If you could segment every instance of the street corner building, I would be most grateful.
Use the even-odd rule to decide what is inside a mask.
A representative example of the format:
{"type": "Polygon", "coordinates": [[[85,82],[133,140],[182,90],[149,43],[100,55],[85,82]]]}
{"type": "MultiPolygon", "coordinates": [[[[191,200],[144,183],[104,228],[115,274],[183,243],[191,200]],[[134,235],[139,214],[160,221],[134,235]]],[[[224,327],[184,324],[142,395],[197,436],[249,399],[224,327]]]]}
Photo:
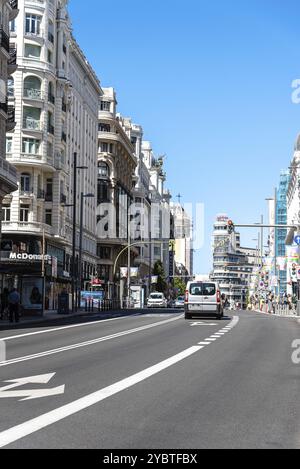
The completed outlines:
{"type": "Polygon", "coordinates": [[[143,140],[143,127],[117,112],[117,101],[115,89],[102,87],[96,74],[73,36],[67,0],[35,1],[0,1],[2,11],[1,38],[0,131],[0,200],[2,212],[2,230],[0,276],[0,289],[17,287],[26,314],[42,313],[44,309],[57,310],[59,293],[66,292],[74,299],[74,292],[99,289],[106,299],[122,299],[129,296],[127,279],[122,273],[129,263],[134,275],[131,281],[132,292],[140,298],[145,297],[151,289],[152,268],[157,259],[163,263],[165,272],[169,272],[169,224],[164,222],[163,214],[170,211],[171,194],[165,187],[164,158],[155,156],[150,142],[143,140]],[[138,233],[131,233],[131,221],[139,216],[130,208],[140,206],[140,220],[138,233]],[[128,252],[127,248],[134,240],[135,244],[128,252]]]}
{"type": "MultiPolygon", "coordinates": [[[[0,170],[5,166],[12,182],[3,194],[2,211],[1,280],[2,288],[16,286],[20,291],[25,312],[39,311],[43,308],[41,302],[31,303],[29,291],[42,288],[42,264],[44,263],[45,275],[46,307],[52,309],[57,308],[57,295],[63,288],[70,289],[72,228],[72,210],[68,205],[72,203],[73,153],[78,152],[78,165],[84,165],[88,168],[80,179],[78,193],[96,185],[98,104],[101,88],[98,79],[72,35],[66,0],[31,2],[20,0],[16,2],[1,2],[8,10],[10,17],[10,43],[7,48],[17,60],[8,67],[8,108],[13,116],[13,126],[9,121],[6,143],[6,162],[1,158],[0,170]],[[18,16],[14,15],[10,4],[17,4],[18,16]]],[[[84,275],[89,278],[96,273],[95,200],[84,200],[84,275]]],[[[1,136],[1,142],[5,156],[5,135],[1,136]]],[[[79,219],[79,194],[75,203],[79,219]]],[[[76,226],[76,238],[79,238],[79,226],[76,226]]],[[[7,51],[7,61],[12,60],[7,51]]]]}

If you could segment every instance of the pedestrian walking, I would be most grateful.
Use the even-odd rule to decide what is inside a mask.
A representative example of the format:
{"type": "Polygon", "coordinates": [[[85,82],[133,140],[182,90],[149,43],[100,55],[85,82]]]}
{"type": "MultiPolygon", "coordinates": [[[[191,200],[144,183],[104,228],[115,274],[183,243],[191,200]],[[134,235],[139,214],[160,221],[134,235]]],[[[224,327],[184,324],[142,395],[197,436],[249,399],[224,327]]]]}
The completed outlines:
{"type": "Polygon", "coordinates": [[[16,323],[19,322],[19,312],[20,300],[20,296],[16,288],[14,288],[9,295],[8,299],[9,305],[9,319],[11,323],[15,320],[16,323]]]}
{"type": "Polygon", "coordinates": [[[1,294],[1,304],[0,315],[0,319],[3,320],[8,312],[9,307],[9,303],[8,299],[9,295],[9,291],[8,288],[4,288],[2,293],[1,294]]]}

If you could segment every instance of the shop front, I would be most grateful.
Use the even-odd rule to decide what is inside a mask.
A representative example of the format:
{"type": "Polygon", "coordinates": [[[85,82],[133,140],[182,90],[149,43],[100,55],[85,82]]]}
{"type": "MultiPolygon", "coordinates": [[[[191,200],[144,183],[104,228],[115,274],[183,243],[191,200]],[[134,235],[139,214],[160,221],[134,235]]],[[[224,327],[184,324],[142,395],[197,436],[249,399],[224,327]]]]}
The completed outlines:
{"type": "Polygon", "coordinates": [[[41,240],[38,238],[22,236],[15,235],[13,239],[5,240],[1,243],[0,282],[0,287],[1,293],[5,287],[10,290],[15,287],[20,294],[21,298],[22,310],[24,315],[42,315],[45,310],[53,309],[57,309],[58,299],[58,295],[63,291],[69,291],[70,287],[70,277],[69,273],[64,271],[65,253],[64,249],[47,242],[43,250],[41,240]]]}

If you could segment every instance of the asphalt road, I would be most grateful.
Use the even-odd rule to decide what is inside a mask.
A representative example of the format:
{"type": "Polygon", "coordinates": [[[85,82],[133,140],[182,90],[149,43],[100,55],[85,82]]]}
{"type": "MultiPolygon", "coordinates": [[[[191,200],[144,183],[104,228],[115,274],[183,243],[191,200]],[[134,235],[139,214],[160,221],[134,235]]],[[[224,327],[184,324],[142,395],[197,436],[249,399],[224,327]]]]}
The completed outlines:
{"type": "Polygon", "coordinates": [[[101,321],[76,322],[61,327],[55,325],[0,332],[0,340],[6,340],[6,361],[0,362],[0,448],[122,448],[127,449],[150,448],[300,448],[299,365],[292,362],[292,343],[300,337],[300,324],[294,319],[281,318],[252,312],[230,312],[223,321],[208,319],[185,321],[180,311],[145,311],[144,314],[101,321]]]}

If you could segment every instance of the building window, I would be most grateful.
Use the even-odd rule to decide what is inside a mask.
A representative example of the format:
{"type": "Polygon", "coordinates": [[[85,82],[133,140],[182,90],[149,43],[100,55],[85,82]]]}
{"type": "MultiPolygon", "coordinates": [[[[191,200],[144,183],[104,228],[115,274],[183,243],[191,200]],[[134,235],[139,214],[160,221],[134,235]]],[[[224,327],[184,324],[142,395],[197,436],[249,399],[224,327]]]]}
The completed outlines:
{"type": "Polygon", "coordinates": [[[34,14],[26,14],[26,23],[25,30],[26,34],[39,35],[40,35],[40,28],[42,17],[34,14]]]}
{"type": "Polygon", "coordinates": [[[109,124],[99,123],[99,126],[98,127],[100,132],[109,132],[111,131],[110,126],[109,124]]]}
{"type": "Polygon", "coordinates": [[[102,246],[98,246],[97,253],[98,257],[102,259],[103,260],[110,260],[111,258],[111,253],[112,251],[110,247],[102,246]]]}
{"type": "Polygon", "coordinates": [[[48,226],[52,226],[52,210],[50,209],[46,209],[45,212],[45,224],[50,225],[48,226]]]}
{"type": "Polygon", "coordinates": [[[46,193],[45,200],[48,201],[52,201],[53,199],[53,179],[49,178],[46,182],[46,193]]]}
{"type": "Polygon", "coordinates": [[[31,178],[30,174],[26,173],[22,173],[20,177],[20,189],[22,193],[26,193],[30,192],[30,184],[31,178]]]}
{"type": "Polygon", "coordinates": [[[52,142],[49,142],[48,140],[47,145],[47,157],[53,158],[54,147],[53,146],[52,142]]]}
{"type": "Polygon", "coordinates": [[[51,50],[48,50],[48,54],[47,52],[48,58],[48,63],[53,64],[53,54],[51,50]]]}
{"type": "Polygon", "coordinates": [[[35,155],[39,154],[40,144],[40,140],[28,138],[23,138],[22,145],[22,152],[26,154],[35,154],[35,155]]]}
{"type": "Polygon", "coordinates": [[[48,127],[48,132],[54,135],[54,130],[53,119],[53,115],[52,113],[48,111],[48,122],[47,129],[48,127]]]}
{"type": "Polygon", "coordinates": [[[99,162],[98,165],[98,176],[104,178],[108,178],[109,176],[109,166],[104,162],[99,162]]]}
{"type": "Polygon", "coordinates": [[[36,130],[40,130],[40,123],[41,109],[37,108],[29,107],[24,106],[23,111],[24,117],[23,124],[24,128],[29,129],[36,130]]]}
{"type": "Polygon", "coordinates": [[[109,193],[108,182],[100,179],[99,178],[98,183],[97,200],[98,204],[100,204],[104,202],[109,202],[109,193]]]}
{"type": "Polygon", "coordinates": [[[101,101],[100,108],[101,106],[101,111],[106,111],[110,112],[111,103],[107,101],[101,101]]]}
{"type": "Polygon", "coordinates": [[[16,32],[16,24],[15,19],[11,21],[10,21],[9,25],[9,29],[10,33],[12,33],[16,32]]]}
{"type": "Polygon", "coordinates": [[[11,210],[10,205],[3,205],[2,208],[2,221],[7,222],[9,222],[11,218],[11,210]]]}
{"type": "Polygon", "coordinates": [[[103,152],[108,152],[109,144],[105,142],[102,142],[100,145],[100,151],[103,152]]]}
{"type": "Polygon", "coordinates": [[[12,137],[7,137],[6,140],[6,153],[10,154],[11,152],[12,154],[12,137]]]}
{"type": "Polygon", "coordinates": [[[8,80],[7,87],[7,91],[8,97],[14,97],[14,81],[13,77],[9,77],[8,80]]]}
{"type": "Polygon", "coordinates": [[[35,99],[41,99],[41,81],[38,77],[32,76],[30,76],[25,78],[24,83],[24,95],[26,98],[35,99]]]}
{"type": "Polygon", "coordinates": [[[49,21],[48,26],[48,37],[49,43],[50,41],[53,45],[54,43],[54,25],[52,21],[49,21]]]}
{"type": "Polygon", "coordinates": [[[41,51],[41,47],[36,45],[30,44],[25,44],[25,57],[28,58],[36,59],[40,59],[41,51]]]}
{"type": "Polygon", "coordinates": [[[20,205],[20,222],[28,222],[29,218],[29,205],[20,205]]]}

